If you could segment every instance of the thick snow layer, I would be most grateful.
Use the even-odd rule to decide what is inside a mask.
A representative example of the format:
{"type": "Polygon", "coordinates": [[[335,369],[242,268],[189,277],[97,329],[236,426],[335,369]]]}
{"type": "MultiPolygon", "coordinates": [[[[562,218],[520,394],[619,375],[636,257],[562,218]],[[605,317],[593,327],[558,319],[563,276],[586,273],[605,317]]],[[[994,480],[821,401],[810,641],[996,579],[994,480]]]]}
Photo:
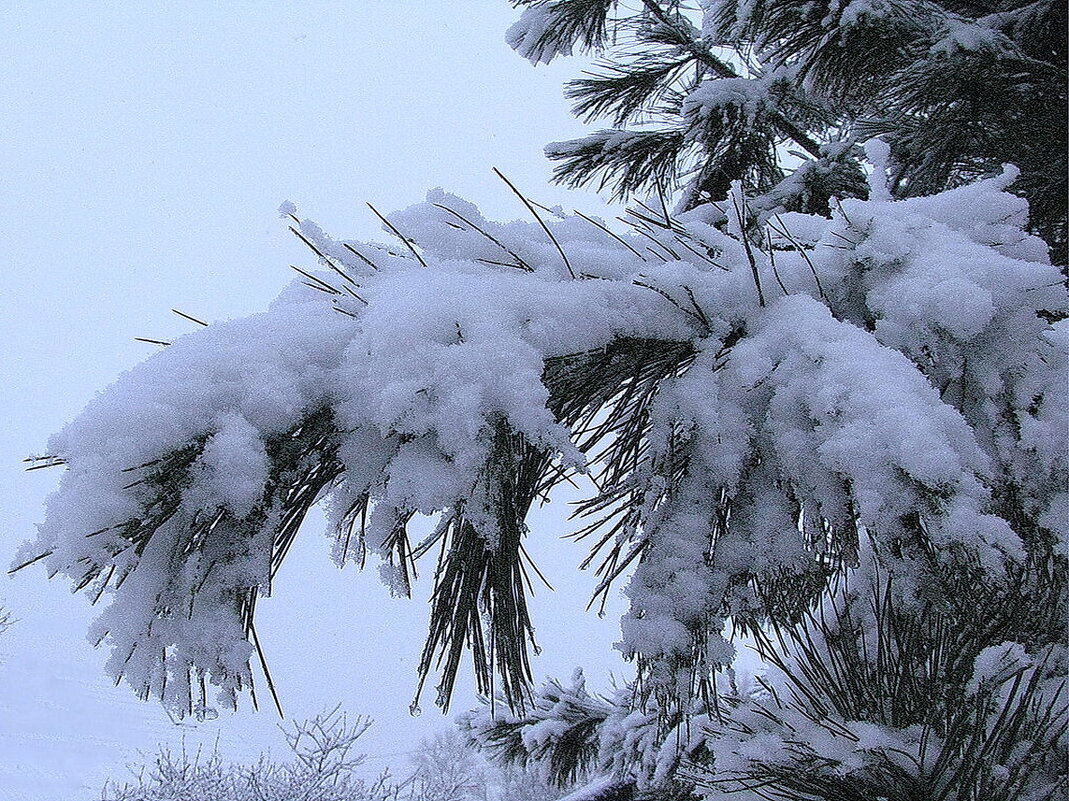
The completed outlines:
{"type": "MultiPolygon", "coordinates": [[[[658,378],[635,463],[615,479],[634,512],[616,540],[623,553],[641,554],[630,582],[621,651],[653,665],[654,682],[690,682],[671,667],[695,658],[709,665],[729,663],[734,651],[717,633],[727,615],[750,608],[752,581],[807,569],[821,554],[848,546],[840,533],[860,526],[877,542],[898,542],[912,525],[943,553],[968,553],[994,577],[1023,553],[1020,539],[992,502],[992,488],[1015,486],[1037,518],[1053,528],[1066,504],[1065,326],[1051,327],[1039,313],[1065,309],[1064,284],[1035,239],[1022,232],[1027,208],[1004,190],[1015,174],[1005,175],[928,198],[844,202],[833,219],[784,217],[778,225],[799,227],[769,252],[763,235],[743,234],[742,196],[661,224],[645,210],[632,214],[633,231],[610,235],[601,222],[546,212],[541,222],[489,222],[471,204],[439,191],[389,220],[400,241],[379,245],[335,241],[288,206],[282,210],[322,257],[319,271],[286,289],[266,313],[193,332],[121,378],[50,442],[51,453],[69,466],[39,535],[22,553],[109,602],[93,633],[112,647],[111,674],[189,714],[208,702],[199,689],[206,679],[229,705],[252,680],[247,616],[257,594],[269,594],[296,497],[328,498],[340,524],[366,507],[365,545],[388,560],[398,518],[465,508],[490,549],[499,545],[496,519],[480,512],[493,470],[492,432],[508,430],[564,469],[587,470],[594,449],[559,419],[546,364],[632,342],[651,354],[659,343],[683,343],[688,356],[658,378]]],[[[591,393],[598,375],[570,375],[567,392],[591,393]]],[[[602,406],[644,376],[629,376],[591,402],[602,406]]],[[[923,567],[904,557],[895,567],[912,580],[923,567]]]]}

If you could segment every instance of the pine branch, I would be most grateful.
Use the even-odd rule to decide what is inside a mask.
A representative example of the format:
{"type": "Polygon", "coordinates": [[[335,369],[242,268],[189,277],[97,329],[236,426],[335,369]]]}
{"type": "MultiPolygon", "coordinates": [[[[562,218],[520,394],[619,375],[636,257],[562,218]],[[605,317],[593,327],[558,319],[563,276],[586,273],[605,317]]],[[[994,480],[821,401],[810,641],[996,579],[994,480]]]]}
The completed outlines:
{"type": "MultiPolygon", "coordinates": [[[[736,78],[741,77],[736,70],[713,54],[711,50],[688,31],[683,22],[678,16],[673,20],[656,0],[643,0],[644,7],[666,28],[678,34],[678,43],[714,74],[722,78],[736,78]]],[[[771,121],[780,132],[815,158],[820,157],[820,145],[800,127],[779,112],[774,112],[771,116],[771,121]]]]}
{"type": "Polygon", "coordinates": [[[633,131],[603,130],[582,139],[555,143],[547,146],[546,153],[549,158],[560,163],[554,170],[554,179],[576,188],[597,178],[599,190],[612,186],[614,198],[621,199],[632,193],[652,188],[676,172],[687,144],[683,133],[677,130],[657,131],[633,131]]]}
{"type": "Polygon", "coordinates": [[[472,713],[461,720],[470,742],[499,764],[513,764],[525,767],[535,764],[543,765],[551,782],[558,787],[566,787],[580,780],[598,767],[599,747],[599,730],[612,715],[621,713],[613,702],[591,694],[586,690],[581,671],[577,671],[570,687],[552,678],[536,691],[530,708],[518,716],[508,715],[500,716],[472,713]],[[532,742],[526,734],[548,723],[552,724],[554,734],[550,737],[540,737],[532,742]]]}
{"type": "Polygon", "coordinates": [[[587,50],[598,50],[605,45],[608,35],[608,16],[618,0],[512,0],[516,7],[533,7],[548,13],[551,22],[544,27],[535,41],[522,43],[526,52],[552,54],[569,52],[577,41],[587,50]]]}
{"type": "Polygon", "coordinates": [[[567,84],[565,96],[574,101],[572,113],[588,122],[599,117],[610,117],[615,126],[621,127],[654,103],[693,61],[691,56],[669,58],[659,55],[642,57],[636,62],[622,64],[607,62],[600,65],[601,73],[587,73],[587,77],[572,80],[567,84]]]}
{"type": "Polygon", "coordinates": [[[521,558],[522,538],[526,534],[525,517],[543,485],[550,461],[549,455],[509,429],[505,421],[499,421],[492,430],[493,446],[473,496],[453,510],[440,526],[446,545],[436,573],[428,636],[420,659],[416,705],[427,677],[436,666],[441,672],[436,704],[447,711],[465,648],[472,653],[477,690],[487,697],[495,696],[495,673],[502,681],[501,691],[510,709],[524,710],[530,703],[531,672],[527,645],[534,646],[533,628],[527,607],[525,585],[527,578],[521,558]],[[484,520],[493,519],[494,531],[478,528],[472,520],[484,520]],[[478,506],[469,517],[465,504],[478,506]]]}

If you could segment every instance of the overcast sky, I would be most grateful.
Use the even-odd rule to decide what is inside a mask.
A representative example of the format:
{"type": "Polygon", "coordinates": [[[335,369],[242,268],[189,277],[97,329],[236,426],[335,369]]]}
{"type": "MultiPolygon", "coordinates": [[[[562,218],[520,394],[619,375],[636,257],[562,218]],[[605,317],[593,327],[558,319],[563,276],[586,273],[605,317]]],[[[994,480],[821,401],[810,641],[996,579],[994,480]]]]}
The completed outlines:
{"type": "MultiPolygon", "coordinates": [[[[210,321],[257,312],[291,279],[287,264],[311,264],[311,255],[291,238],[275,209],[286,199],[338,237],[382,238],[365,200],[386,211],[416,203],[438,185],[476,202],[490,218],[509,219],[525,212],[490,170],[496,166],[538,201],[605,215],[597,196],[572,194],[549,184],[550,166],[540,154],[546,142],[581,135],[560,88],[582,66],[570,61],[534,69],[504,45],[504,31],[517,15],[505,0],[294,2],[40,2],[8,5],[0,32],[0,205],[7,215],[0,231],[0,403],[0,543],[3,565],[41,517],[44,498],[59,478],[54,471],[23,472],[22,457],[46,451],[47,439],[117,375],[153,352],[133,337],[169,340],[192,328],[171,307],[210,321]]],[[[0,584],[0,596],[21,622],[0,639],[0,799],[92,798],[101,780],[161,741],[192,744],[220,733],[222,750],[239,757],[281,745],[270,711],[228,718],[196,728],[173,725],[156,705],[138,703],[126,688],[111,688],[84,634],[92,615],[82,598],[33,569],[0,584]]],[[[390,600],[375,577],[331,568],[321,524],[313,519],[278,580],[276,597],[262,604],[261,634],[289,715],[298,719],[341,701],[352,714],[369,713],[381,721],[367,747],[377,756],[404,751],[443,721],[426,698],[422,717],[407,716],[426,605],[390,600]]],[[[566,676],[577,663],[592,667],[592,685],[604,687],[619,666],[606,657],[618,629],[614,614],[604,621],[580,610],[591,581],[571,577],[580,550],[564,545],[564,554],[545,556],[560,591],[536,598],[535,615],[545,653],[536,663],[539,673],[566,676]]],[[[563,532],[561,512],[538,518],[547,545],[563,532]]],[[[471,696],[461,694],[453,710],[471,706],[471,696]]]]}

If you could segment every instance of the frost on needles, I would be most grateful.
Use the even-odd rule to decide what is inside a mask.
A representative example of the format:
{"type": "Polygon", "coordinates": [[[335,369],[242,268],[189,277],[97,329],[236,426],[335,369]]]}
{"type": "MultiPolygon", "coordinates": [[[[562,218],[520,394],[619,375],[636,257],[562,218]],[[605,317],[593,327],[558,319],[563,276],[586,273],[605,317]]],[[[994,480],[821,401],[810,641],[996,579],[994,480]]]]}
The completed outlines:
{"type": "Polygon", "coordinates": [[[336,561],[374,559],[391,592],[407,594],[413,559],[431,550],[441,553],[421,676],[441,666],[438,702],[446,706],[463,652],[470,648],[480,691],[501,691],[516,710],[530,705],[528,650],[535,630],[526,604],[527,550],[537,557],[539,534],[524,524],[531,503],[577,473],[589,476],[593,494],[580,507],[603,585],[627,578],[621,650],[640,666],[640,699],[670,718],[708,690],[710,674],[734,659],[726,622],[753,628],[790,625],[815,606],[837,576],[885,588],[896,610],[955,603],[963,586],[1002,587],[1040,552],[1064,559],[1066,534],[1066,347],[1065,287],[1041,240],[1026,233],[1027,203],[1005,190],[1017,174],[1009,167],[998,176],[929,197],[890,201],[876,169],[871,200],[845,199],[824,216],[751,214],[740,192],[674,217],[641,203],[627,213],[631,229],[620,234],[585,216],[542,212],[544,223],[486,221],[472,204],[442,192],[387,219],[399,238],[386,245],[334,240],[288,206],[282,211],[321,260],[261,314],[196,330],[125,374],[50,442],[50,452],[68,466],[35,542],[25,545],[17,563],[38,560],[105,605],[90,635],[111,648],[108,671],[182,714],[219,702],[230,705],[253,685],[254,615],[310,506],[323,502],[334,525],[336,561]],[[438,516],[427,540],[410,543],[406,527],[415,515],[438,516]]]}

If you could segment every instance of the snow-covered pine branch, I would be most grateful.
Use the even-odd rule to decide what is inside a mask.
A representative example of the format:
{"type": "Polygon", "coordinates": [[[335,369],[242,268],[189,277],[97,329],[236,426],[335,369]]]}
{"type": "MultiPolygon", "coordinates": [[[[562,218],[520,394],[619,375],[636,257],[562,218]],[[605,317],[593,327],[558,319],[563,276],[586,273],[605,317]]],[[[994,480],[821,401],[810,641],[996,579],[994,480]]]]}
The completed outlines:
{"type": "Polygon", "coordinates": [[[525,10],[505,38],[520,55],[536,64],[578,51],[595,58],[593,68],[565,84],[577,117],[611,126],[578,139],[550,144],[546,154],[556,162],[555,179],[570,186],[594,185],[622,199],[659,189],[674,195],[683,210],[720,197],[738,180],[761,209],[824,214],[829,198],[866,197],[860,142],[878,135],[892,146],[890,187],[895,197],[924,196],[989,175],[1005,163],[1017,164],[1022,173],[1012,190],[1031,202],[1030,225],[1049,243],[1055,264],[1066,264],[1066,7],[1056,2],[1023,2],[997,7],[930,0],[892,2],[865,0],[703,0],[696,4],[651,0],[627,4],[597,0],[512,0],[525,10]]]}
{"type": "Polygon", "coordinates": [[[527,648],[534,631],[525,600],[525,519],[530,504],[569,474],[590,471],[599,490],[587,503],[606,583],[631,571],[622,648],[640,664],[644,693],[666,717],[680,714],[734,650],[722,633],[726,619],[789,625],[819,600],[828,577],[877,563],[902,606],[949,602],[946,578],[964,565],[979,585],[999,587],[1040,552],[1064,559],[1066,511],[1066,326],[1064,286],[1041,241],[1026,234],[1027,204],[1005,191],[1017,173],[1003,175],[926,198],[843,200],[828,219],[789,213],[760,226],[740,194],[673,218],[639,205],[629,213],[631,231],[611,234],[601,221],[561,213],[536,222],[488,222],[471,204],[441,192],[388,219],[405,243],[387,246],[336,241],[286,207],[299,235],[321,256],[320,268],[286,289],[265,313],[192,332],[123,376],[50,442],[50,452],[68,466],[36,541],[24,547],[19,563],[36,560],[107,604],[94,627],[94,638],[111,646],[110,673],[182,713],[204,707],[206,682],[231,706],[252,683],[253,617],[310,506],[323,501],[335,524],[337,562],[372,554],[392,592],[407,593],[411,561],[434,545],[443,554],[421,674],[445,656],[438,702],[446,706],[465,645],[472,650],[479,690],[499,687],[516,708],[529,702],[527,648]],[[406,525],[415,514],[440,516],[428,542],[409,543],[406,525]]]}
{"type": "Polygon", "coordinates": [[[519,713],[486,704],[460,719],[470,742],[498,762],[541,772],[559,784],[577,779],[583,787],[573,797],[598,801],[637,797],[660,801],[731,797],[748,799],[905,798],[1054,801],[1069,787],[1063,759],[1069,706],[1061,635],[1064,625],[1063,604],[1051,605],[1052,595],[961,584],[952,607],[901,608],[886,578],[859,571],[838,577],[818,606],[796,624],[756,630],[757,648],[766,661],[757,674],[732,670],[719,674],[710,697],[693,699],[687,712],[664,723],[655,711],[635,706],[636,687],[628,686],[603,697],[590,693],[579,670],[568,685],[552,679],[536,691],[532,705],[519,713]],[[1046,643],[1029,630],[1038,622],[1045,623],[1046,643]],[[1029,648],[1012,639],[1028,639],[1029,648]]]}

